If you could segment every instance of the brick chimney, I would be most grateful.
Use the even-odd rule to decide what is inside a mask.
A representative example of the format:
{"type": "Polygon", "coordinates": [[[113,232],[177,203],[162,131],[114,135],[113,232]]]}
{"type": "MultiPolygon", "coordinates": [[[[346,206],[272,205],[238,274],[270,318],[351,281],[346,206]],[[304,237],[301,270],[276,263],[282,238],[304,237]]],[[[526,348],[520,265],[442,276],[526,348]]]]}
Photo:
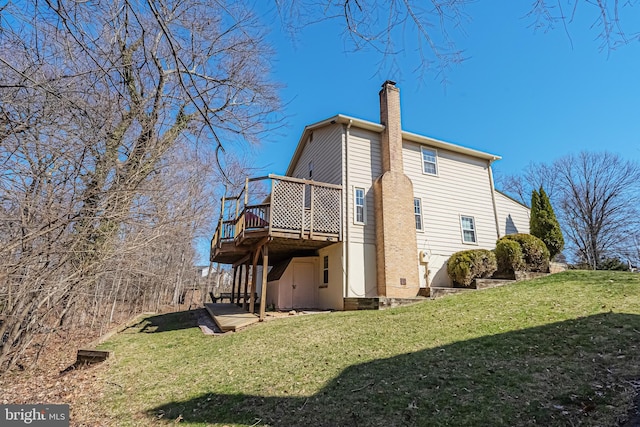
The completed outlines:
{"type": "Polygon", "coordinates": [[[402,154],[402,133],[400,109],[400,92],[393,81],[388,80],[383,84],[380,93],[380,121],[385,127],[381,135],[381,144],[382,174],[374,183],[377,278],[377,290],[379,296],[400,298],[415,297],[419,290],[418,256],[413,205],[413,188],[411,180],[404,174],[402,154]]]}
{"type": "Polygon", "coordinates": [[[392,80],[385,81],[379,94],[380,102],[380,123],[386,127],[382,133],[381,147],[382,169],[383,173],[392,170],[403,172],[401,124],[400,103],[400,92],[392,80]]]}

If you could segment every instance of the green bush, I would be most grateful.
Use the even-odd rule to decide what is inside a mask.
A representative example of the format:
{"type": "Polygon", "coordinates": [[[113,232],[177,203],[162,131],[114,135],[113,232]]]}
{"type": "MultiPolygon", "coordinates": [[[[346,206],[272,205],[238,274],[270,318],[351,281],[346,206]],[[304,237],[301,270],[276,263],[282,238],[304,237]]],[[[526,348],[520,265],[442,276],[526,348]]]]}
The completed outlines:
{"type": "MultiPolygon", "coordinates": [[[[497,241],[497,247],[501,242],[508,241],[513,241],[519,244],[522,254],[522,258],[524,262],[523,270],[533,272],[549,272],[549,260],[550,258],[549,251],[543,241],[536,237],[528,234],[512,234],[503,237],[497,241]]],[[[502,259],[500,263],[507,263],[510,261],[502,259]]]]}
{"type": "Polygon", "coordinates": [[[502,273],[511,273],[523,270],[525,264],[521,246],[517,241],[505,239],[502,239],[497,242],[495,252],[497,263],[498,271],[502,273]]]}
{"type": "Polygon", "coordinates": [[[470,250],[454,253],[449,259],[447,263],[447,272],[455,284],[460,286],[469,287],[475,278],[483,278],[490,277],[497,269],[496,255],[490,250],[479,249],[477,250],[470,250]]]}
{"type": "Polygon", "coordinates": [[[623,261],[618,257],[603,257],[598,264],[597,267],[598,270],[604,270],[625,271],[629,271],[629,267],[627,263],[623,261]]]}

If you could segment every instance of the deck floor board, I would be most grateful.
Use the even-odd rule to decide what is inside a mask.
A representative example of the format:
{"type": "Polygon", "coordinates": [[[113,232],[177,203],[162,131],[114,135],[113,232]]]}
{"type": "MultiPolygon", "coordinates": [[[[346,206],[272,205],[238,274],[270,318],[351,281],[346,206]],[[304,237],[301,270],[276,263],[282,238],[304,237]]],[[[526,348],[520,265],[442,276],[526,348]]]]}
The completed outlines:
{"type": "Polygon", "coordinates": [[[218,303],[206,303],[205,307],[217,325],[223,332],[234,331],[250,325],[259,321],[259,317],[253,313],[249,313],[242,308],[234,304],[218,303]]]}

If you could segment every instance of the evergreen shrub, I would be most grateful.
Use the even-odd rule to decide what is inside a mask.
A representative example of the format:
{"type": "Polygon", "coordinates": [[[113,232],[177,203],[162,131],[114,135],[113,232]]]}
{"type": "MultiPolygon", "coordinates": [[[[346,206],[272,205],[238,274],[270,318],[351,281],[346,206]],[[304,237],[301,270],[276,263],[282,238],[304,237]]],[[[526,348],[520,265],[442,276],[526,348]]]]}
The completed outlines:
{"type": "Polygon", "coordinates": [[[486,278],[491,276],[497,269],[496,257],[493,251],[481,249],[456,252],[450,257],[447,263],[447,271],[454,284],[465,287],[470,287],[473,281],[477,278],[486,278]]]}
{"type": "Polygon", "coordinates": [[[498,272],[511,273],[517,271],[522,271],[525,265],[524,259],[521,247],[517,241],[506,239],[502,239],[497,242],[495,252],[497,262],[498,272]]]}
{"type": "MultiPolygon", "coordinates": [[[[549,272],[549,262],[550,258],[549,251],[542,240],[529,234],[510,234],[512,235],[507,235],[498,240],[497,247],[501,242],[508,241],[513,241],[519,244],[522,255],[522,259],[524,263],[523,270],[533,272],[549,272]]],[[[502,265],[507,265],[510,261],[507,259],[502,259],[498,262],[502,265]]],[[[514,269],[508,271],[518,271],[514,269]]],[[[504,251],[508,253],[510,251],[504,251]]],[[[501,253],[502,255],[506,253],[501,253]]]]}

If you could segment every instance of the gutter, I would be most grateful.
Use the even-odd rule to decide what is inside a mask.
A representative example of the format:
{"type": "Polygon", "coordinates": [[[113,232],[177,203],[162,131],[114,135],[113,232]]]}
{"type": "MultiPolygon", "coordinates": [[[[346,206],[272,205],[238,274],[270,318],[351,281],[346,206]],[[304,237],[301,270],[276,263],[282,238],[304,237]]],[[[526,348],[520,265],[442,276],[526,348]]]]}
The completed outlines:
{"type": "Polygon", "coordinates": [[[343,299],[348,297],[349,283],[349,240],[348,242],[349,234],[349,227],[350,221],[348,209],[349,203],[349,196],[350,192],[349,185],[349,141],[350,129],[354,121],[350,119],[345,129],[345,185],[344,194],[345,210],[344,208],[345,216],[344,220],[345,222],[345,232],[346,236],[343,236],[343,249],[345,269],[343,275],[344,284],[343,299]]]}
{"type": "Polygon", "coordinates": [[[494,183],[492,171],[492,167],[491,166],[493,161],[497,160],[497,158],[493,158],[495,159],[488,160],[488,173],[490,185],[492,201],[496,230],[497,237],[499,240],[501,236],[500,229],[500,223],[497,208],[494,183]]]}

